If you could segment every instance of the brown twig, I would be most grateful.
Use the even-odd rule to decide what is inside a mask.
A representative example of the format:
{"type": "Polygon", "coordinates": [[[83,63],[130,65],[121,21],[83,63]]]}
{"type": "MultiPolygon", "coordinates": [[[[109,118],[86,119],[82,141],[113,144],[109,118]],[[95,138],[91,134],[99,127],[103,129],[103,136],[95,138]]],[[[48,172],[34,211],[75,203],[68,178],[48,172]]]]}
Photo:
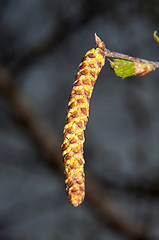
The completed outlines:
{"type": "MultiPolygon", "coordinates": [[[[33,137],[40,147],[51,164],[52,166],[57,168],[61,172],[63,172],[63,163],[60,146],[60,142],[58,137],[53,130],[49,125],[36,111],[33,107],[33,104],[29,102],[27,98],[26,98],[11,84],[12,78],[7,70],[2,67],[0,69],[0,92],[14,110],[16,116],[20,122],[24,125],[27,130],[33,137]]],[[[104,217],[104,219],[109,221],[113,226],[125,235],[132,239],[141,240],[147,240],[151,239],[147,235],[141,224],[136,220],[127,215],[124,210],[120,207],[118,205],[110,196],[90,174],[87,174],[86,200],[93,205],[93,209],[98,211],[99,214],[104,217]]]]}
{"type": "Polygon", "coordinates": [[[34,139],[36,143],[37,143],[41,150],[50,161],[52,165],[60,170],[63,168],[63,162],[61,152],[60,141],[58,137],[53,129],[41,116],[33,107],[33,104],[26,98],[13,86],[12,82],[14,82],[11,76],[8,71],[7,72],[5,68],[1,67],[0,68],[0,92],[5,98],[14,110],[16,118],[17,118],[20,123],[21,123],[34,139]]]}
{"type": "Polygon", "coordinates": [[[83,4],[82,2],[82,11],[79,11],[73,18],[73,20],[71,17],[66,19],[65,16],[58,19],[58,24],[55,30],[51,31],[49,36],[48,36],[42,41],[38,43],[31,49],[27,52],[26,52],[16,60],[16,64],[13,66],[13,70],[14,74],[18,74],[30,66],[34,63],[39,59],[46,56],[49,53],[55,50],[57,46],[59,46],[67,37],[71,35],[72,32],[76,29],[82,28],[82,26],[87,24],[92,18],[93,17],[100,12],[101,12],[101,8],[103,8],[103,6],[101,7],[97,10],[101,3],[96,3],[93,11],[93,5],[90,9],[90,3],[86,1],[85,0],[83,4]]]}
{"type": "Polygon", "coordinates": [[[115,226],[119,231],[124,233],[127,237],[132,238],[138,240],[150,239],[141,223],[136,221],[125,212],[116,202],[105,189],[103,189],[97,181],[91,175],[87,174],[86,186],[87,192],[86,190],[87,197],[86,197],[93,206],[95,209],[99,214],[101,216],[105,219],[108,219],[110,224],[114,227],[115,226]]]}
{"type": "Polygon", "coordinates": [[[151,70],[156,70],[154,69],[159,68],[159,62],[148,61],[148,60],[143,59],[135,57],[134,57],[124,54],[112,51],[111,51],[105,47],[105,45],[102,41],[95,32],[95,40],[98,47],[103,49],[105,53],[106,58],[107,57],[119,59],[130,61],[138,63],[147,63],[151,65],[151,70]]]}

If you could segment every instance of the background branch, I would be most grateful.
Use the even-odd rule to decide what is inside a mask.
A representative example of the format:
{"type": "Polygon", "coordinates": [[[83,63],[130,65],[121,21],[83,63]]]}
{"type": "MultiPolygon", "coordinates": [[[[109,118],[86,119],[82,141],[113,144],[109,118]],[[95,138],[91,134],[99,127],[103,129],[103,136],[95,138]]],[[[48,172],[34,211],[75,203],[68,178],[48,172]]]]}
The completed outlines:
{"type": "MultiPolygon", "coordinates": [[[[0,92],[3,96],[8,102],[13,109],[18,120],[32,136],[35,141],[39,146],[41,150],[44,154],[50,166],[59,170],[59,172],[63,174],[63,163],[61,151],[60,146],[61,144],[59,139],[55,132],[49,124],[36,110],[31,102],[19,91],[12,85],[13,80],[11,75],[5,68],[1,67],[0,70],[0,92]]],[[[93,209],[101,216],[106,220],[108,220],[115,229],[117,229],[125,235],[133,239],[138,239],[146,240],[150,239],[142,225],[135,219],[125,213],[125,212],[106,191],[106,189],[103,189],[94,177],[89,173],[86,176],[86,200],[93,205],[93,209]]]]}

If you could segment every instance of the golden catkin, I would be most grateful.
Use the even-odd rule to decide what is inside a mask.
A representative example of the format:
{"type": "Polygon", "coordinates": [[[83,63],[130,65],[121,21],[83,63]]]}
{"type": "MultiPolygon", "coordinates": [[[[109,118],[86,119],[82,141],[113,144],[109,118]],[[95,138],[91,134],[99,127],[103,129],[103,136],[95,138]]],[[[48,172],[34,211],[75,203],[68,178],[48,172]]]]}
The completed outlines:
{"type": "Polygon", "coordinates": [[[97,49],[92,49],[86,53],[81,64],[79,66],[75,81],[72,88],[69,100],[65,127],[64,128],[64,137],[62,147],[64,160],[65,174],[65,180],[66,188],[70,201],[72,205],[77,206],[83,201],[85,194],[85,184],[84,163],[85,163],[83,155],[83,145],[85,140],[84,135],[84,131],[86,128],[87,123],[89,114],[89,106],[90,100],[96,80],[105,62],[105,54],[103,50],[99,48],[95,48],[97,49]]]}

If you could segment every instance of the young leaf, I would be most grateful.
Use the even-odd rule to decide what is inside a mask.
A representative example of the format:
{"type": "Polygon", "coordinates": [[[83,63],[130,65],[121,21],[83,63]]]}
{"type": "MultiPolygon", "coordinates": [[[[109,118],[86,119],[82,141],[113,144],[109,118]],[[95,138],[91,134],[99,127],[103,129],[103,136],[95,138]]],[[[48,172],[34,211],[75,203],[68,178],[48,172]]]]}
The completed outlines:
{"type": "Polygon", "coordinates": [[[112,68],[113,68],[117,76],[124,78],[131,76],[135,74],[134,63],[134,62],[126,60],[118,59],[113,59],[113,61],[112,61],[109,59],[108,59],[110,63],[111,67],[112,68]]]}
{"type": "Polygon", "coordinates": [[[140,61],[131,61],[120,59],[113,59],[113,61],[109,60],[111,67],[112,68],[113,68],[117,76],[124,78],[131,76],[137,75],[140,76],[144,76],[150,72],[150,71],[154,70],[154,63],[147,61],[142,60],[140,61]]]}

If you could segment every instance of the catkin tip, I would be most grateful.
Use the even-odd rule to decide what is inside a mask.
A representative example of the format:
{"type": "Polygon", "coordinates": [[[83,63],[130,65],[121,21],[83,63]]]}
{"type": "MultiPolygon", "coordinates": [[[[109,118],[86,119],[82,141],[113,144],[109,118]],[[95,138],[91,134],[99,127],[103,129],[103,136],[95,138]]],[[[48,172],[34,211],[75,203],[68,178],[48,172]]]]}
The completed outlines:
{"type": "Polygon", "coordinates": [[[70,200],[71,204],[75,207],[79,206],[83,201],[84,199],[84,191],[82,195],[81,193],[74,194],[70,196],[70,200]]]}

